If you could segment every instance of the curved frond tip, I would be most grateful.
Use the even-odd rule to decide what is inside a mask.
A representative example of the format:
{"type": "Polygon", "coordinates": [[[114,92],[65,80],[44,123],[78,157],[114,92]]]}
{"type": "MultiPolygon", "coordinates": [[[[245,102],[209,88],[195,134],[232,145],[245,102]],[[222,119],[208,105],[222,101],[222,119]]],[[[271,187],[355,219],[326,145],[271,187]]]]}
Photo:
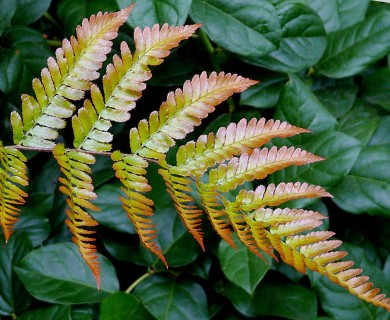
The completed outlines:
{"type": "Polygon", "coordinates": [[[4,148],[0,140],[0,223],[5,237],[5,241],[8,241],[13,231],[14,226],[18,220],[17,216],[21,210],[18,206],[23,205],[28,194],[20,188],[28,185],[27,169],[26,165],[27,159],[19,150],[12,148],[4,148]]]}
{"type": "Polygon", "coordinates": [[[48,61],[48,66],[41,71],[41,79],[35,78],[32,83],[35,97],[26,94],[22,95],[22,116],[15,112],[11,113],[11,121],[13,128],[14,143],[28,146],[53,148],[55,140],[58,136],[58,130],[64,128],[66,124],[65,119],[71,117],[75,109],[72,101],[82,100],[85,91],[90,89],[92,81],[100,77],[98,72],[111,49],[112,41],[117,35],[118,28],[125,22],[133,6],[131,6],[118,12],[93,15],[88,19],[84,19],[81,25],[76,28],[77,37],[72,36],[69,40],[63,40],[62,47],[57,49],[55,53],[56,58],[50,57],[48,61]]]}
{"type": "Polygon", "coordinates": [[[122,185],[121,189],[125,193],[126,197],[120,197],[122,204],[122,206],[133,224],[142,244],[153,253],[168,267],[168,265],[162,251],[159,247],[155,240],[157,239],[157,232],[156,227],[151,218],[153,215],[153,201],[143,194],[151,190],[151,188],[145,176],[148,163],[147,161],[140,157],[135,155],[122,155],[119,151],[115,151],[112,155],[112,159],[114,162],[113,167],[116,177],[121,181],[122,185]]]}
{"type": "Polygon", "coordinates": [[[90,175],[92,170],[88,167],[96,161],[92,155],[72,150],[66,150],[62,144],[58,144],[53,149],[53,154],[64,176],[58,178],[61,184],[60,191],[67,196],[66,200],[68,207],[66,210],[67,216],[66,224],[73,235],[72,241],[77,245],[81,255],[91,270],[95,278],[98,288],[100,288],[100,267],[96,253],[96,247],[93,243],[96,239],[92,236],[96,232],[92,228],[99,224],[87,213],[86,209],[96,211],[100,209],[90,202],[96,198],[96,196],[90,175]]]}

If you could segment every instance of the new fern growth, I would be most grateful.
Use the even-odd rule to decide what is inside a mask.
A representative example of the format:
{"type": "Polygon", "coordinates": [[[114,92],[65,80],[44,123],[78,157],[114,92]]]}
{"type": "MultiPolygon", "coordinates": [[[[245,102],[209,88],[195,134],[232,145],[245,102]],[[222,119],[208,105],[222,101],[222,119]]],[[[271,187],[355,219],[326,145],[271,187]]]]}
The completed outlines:
{"type": "Polygon", "coordinates": [[[109,132],[113,122],[126,122],[152,75],[149,67],[159,65],[180,42],[190,37],[201,26],[191,25],[179,27],[165,25],[134,29],[134,53],[124,41],[120,47],[120,54],[114,56],[107,67],[102,83],[92,83],[99,78],[99,70],[106,59],[118,30],[132,10],[132,6],[115,13],[94,15],[76,28],[76,36],[64,41],[43,70],[40,79],[34,79],[32,84],[35,96],[22,95],[22,115],[16,112],[10,114],[15,146],[0,146],[0,222],[7,241],[10,236],[27,194],[22,188],[28,184],[26,158],[21,151],[25,149],[51,150],[62,172],[60,190],[66,197],[67,224],[83,258],[91,269],[99,288],[100,274],[94,242],[97,223],[88,212],[99,209],[92,202],[96,198],[90,167],[97,155],[112,156],[114,173],[122,185],[123,194],[120,198],[125,212],[133,224],[142,244],[169,266],[158,243],[156,226],[153,222],[153,201],[147,197],[152,187],[146,177],[149,162],[155,162],[160,166],[158,171],[166,183],[167,191],[186,227],[203,249],[202,214],[206,215],[214,229],[226,242],[235,247],[232,232],[255,254],[261,257],[266,254],[277,260],[281,259],[303,273],[308,269],[321,273],[362,299],[390,310],[390,300],[380,293],[365,276],[359,276],[362,270],[352,268],[353,262],[342,259],[347,253],[335,250],[342,241],[329,239],[335,234],[329,231],[309,231],[321,225],[324,216],[317,212],[300,209],[278,208],[280,204],[290,200],[302,198],[331,197],[329,193],[319,186],[290,182],[265,186],[261,185],[254,190],[240,190],[233,202],[226,197],[227,192],[255,179],[263,179],[273,172],[292,165],[306,165],[323,159],[304,150],[292,147],[261,147],[273,138],[285,138],[310,131],[277,120],[245,119],[180,146],[176,151],[176,163],[167,163],[166,154],[176,143],[194,130],[216,107],[235,93],[241,92],[258,82],[237,75],[222,72],[202,73],[185,82],[182,88],[169,93],[165,102],[129,132],[130,153],[112,149],[113,134],[109,132]],[[66,126],[70,117],[73,130],[75,148],[67,148],[58,142],[58,132],[66,126]],[[83,99],[86,91],[89,97],[77,111],[74,102],[83,99]],[[201,197],[202,209],[196,205],[193,196],[194,191],[201,197]]]}

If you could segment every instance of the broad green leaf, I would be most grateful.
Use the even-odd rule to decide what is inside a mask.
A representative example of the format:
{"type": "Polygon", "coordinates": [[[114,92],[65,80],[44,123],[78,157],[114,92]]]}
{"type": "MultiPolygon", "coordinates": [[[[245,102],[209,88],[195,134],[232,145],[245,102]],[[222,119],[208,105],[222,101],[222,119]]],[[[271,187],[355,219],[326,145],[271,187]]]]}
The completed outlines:
{"type": "Polygon", "coordinates": [[[374,104],[379,105],[390,112],[390,70],[386,67],[384,67],[367,76],[363,78],[363,87],[362,96],[364,101],[374,104]]]}
{"type": "Polygon", "coordinates": [[[21,312],[28,307],[31,301],[31,297],[13,271],[13,267],[21,261],[32,249],[32,244],[27,234],[22,232],[15,232],[6,245],[2,236],[0,243],[1,247],[0,252],[0,315],[10,315],[21,312]]]}
{"type": "Polygon", "coordinates": [[[82,19],[90,16],[99,12],[99,11],[106,12],[110,12],[117,11],[118,7],[114,1],[100,0],[88,1],[90,0],[61,0],[57,7],[57,14],[60,19],[63,23],[65,28],[64,31],[66,35],[70,35],[74,34],[75,29],[77,25],[81,23],[82,19]]]}
{"type": "Polygon", "coordinates": [[[317,312],[317,303],[314,291],[302,286],[289,283],[275,282],[258,285],[253,295],[249,295],[246,291],[235,285],[230,283],[219,283],[217,289],[221,294],[227,297],[238,311],[248,317],[271,316],[283,317],[283,319],[310,320],[316,318],[317,312]]]}
{"type": "Polygon", "coordinates": [[[319,61],[325,50],[327,41],[325,31],[321,20],[314,10],[307,6],[301,3],[291,2],[282,2],[276,6],[282,30],[282,37],[277,49],[262,57],[250,57],[247,61],[254,64],[264,66],[272,70],[287,72],[296,72],[312,66],[319,61]]]}
{"type": "Polygon", "coordinates": [[[329,77],[340,78],[355,75],[362,71],[368,66],[374,62],[385,56],[390,49],[390,11],[383,11],[376,12],[363,21],[343,30],[343,32],[336,32],[328,34],[328,45],[322,58],[317,67],[319,73],[329,77]]]}
{"type": "Polygon", "coordinates": [[[91,215],[102,225],[111,229],[121,232],[126,232],[131,234],[135,234],[134,227],[130,220],[127,216],[118,197],[120,196],[124,196],[120,190],[120,186],[118,182],[114,184],[105,184],[96,190],[97,198],[93,203],[101,209],[99,212],[91,212],[91,215]]]}
{"type": "MultiPolygon", "coordinates": [[[[313,285],[319,296],[319,300],[322,308],[327,314],[335,319],[355,320],[378,319],[388,319],[388,312],[387,317],[383,318],[381,316],[385,310],[367,303],[352,295],[345,289],[333,283],[327,278],[317,274],[313,274],[313,285]]],[[[385,293],[389,295],[390,281],[379,267],[370,261],[366,251],[359,246],[344,242],[342,249],[349,253],[347,258],[356,262],[356,267],[364,270],[362,274],[369,276],[371,281],[385,293]]]]}
{"type": "Polygon", "coordinates": [[[172,52],[165,60],[164,58],[164,63],[157,68],[153,70],[153,77],[147,82],[151,85],[162,86],[178,86],[183,84],[186,80],[191,78],[195,73],[201,73],[202,67],[193,60],[186,57],[182,57],[174,52],[172,52]]]}
{"type": "Polygon", "coordinates": [[[162,1],[156,0],[116,0],[116,2],[120,8],[128,7],[130,4],[135,2],[136,4],[132,13],[129,17],[127,21],[131,27],[135,28],[137,26],[142,28],[148,26],[152,26],[156,24],[170,23],[168,24],[177,26],[185,24],[191,5],[192,0],[166,0],[162,1]]]}
{"type": "Polygon", "coordinates": [[[15,229],[21,231],[25,231],[28,235],[34,247],[41,245],[49,236],[51,231],[51,228],[48,217],[49,213],[52,209],[53,198],[54,198],[52,193],[34,192],[29,194],[26,205],[22,207],[22,212],[19,218],[19,220],[16,224],[15,229]]]}
{"type": "Polygon", "coordinates": [[[259,83],[249,88],[240,94],[240,105],[246,105],[251,106],[257,108],[269,108],[274,107],[277,103],[283,86],[287,79],[286,75],[280,74],[274,73],[276,74],[266,75],[261,78],[259,83]]]}
{"type": "Polygon", "coordinates": [[[390,115],[388,116],[382,116],[379,121],[378,125],[375,132],[373,134],[369,143],[371,145],[377,145],[386,144],[390,145],[390,115]]]}
{"type": "Polygon", "coordinates": [[[11,93],[18,96],[22,93],[31,90],[31,80],[35,77],[40,75],[41,70],[46,64],[46,60],[52,53],[41,33],[26,27],[14,27],[9,29],[4,33],[2,41],[7,48],[4,53],[0,54],[0,83],[0,89],[9,95],[11,93]]]}
{"type": "Polygon", "coordinates": [[[0,0],[0,36],[1,36],[6,28],[10,25],[11,21],[12,18],[16,10],[17,6],[17,1],[13,0],[0,0]]]}
{"type": "Polygon", "coordinates": [[[133,295],[122,292],[117,292],[110,295],[103,300],[100,307],[100,311],[99,320],[142,320],[155,319],[145,308],[142,303],[138,298],[133,295]]]}
{"type": "Polygon", "coordinates": [[[390,200],[389,196],[390,188],[390,150],[389,145],[376,145],[372,146],[367,146],[362,149],[356,162],[350,172],[332,192],[335,197],[334,200],[336,204],[346,211],[353,213],[366,213],[383,215],[389,217],[390,213],[390,200]]]}
{"type": "Polygon", "coordinates": [[[50,5],[52,0],[17,0],[17,8],[15,13],[12,19],[12,25],[27,25],[32,23],[39,19],[43,15],[50,5]]]}
{"type": "Polygon", "coordinates": [[[74,305],[72,306],[71,315],[71,319],[74,320],[89,320],[93,319],[94,315],[94,311],[92,307],[94,305],[92,304],[88,305],[74,305]]]}
{"type": "Polygon", "coordinates": [[[77,303],[94,303],[102,301],[105,297],[111,293],[119,290],[118,280],[114,269],[109,260],[98,253],[101,271],[101,287],[99,292],[96,287],[96,282],[89,268],[81,256],[76,246],[71,243],[59,243],[45,246],[30,253],[15,267],[15,271],[29,292],[36,298],[40,300],[52,303],[68,304],[77,303]]]}
{"type": "Polygon", "coordinates": [[[277,172],[271,175],[271,181],[275,183],[294,181],[306,182],[317,185],[320,185],[332,193],[334,191],[330,189],[340,183],[352,168],[359,154],[361,147],[360,142],[354,138],[347,135],[341,132],[335,131],[329,131],[310,136],[305,137],[299,147],[324,158],[327,160],[299,167],[292,166],[277,172]]]}
{"type": "Polygon", "coordinates": [[[312,131],[317,132],[334,129],[337,125],[337,121],[332,115],[321,103],[306,84],[295,75],[290,74],[290,79],[284,87],[281,94],[276,111],[275,118],[286,121],[294,125],[312,130],[312,131]]]}
{"type": "Polygon", "coordinates": [[[269,269],[273,258],[271,258],[265,254],[263,255],[267,260],[268,264],[248,250],[246,246],[235,237],[236,239],[237,250],[233,248],[224,241],[220,242],[218,253],[218,257],[220,262],[222,271],[231,282],[245,290],[248,294],[252,294],[261,280],[269,269]]]}
{"type": "Polygon", "coordinates": [[[335,118],[339,118],[349,111],[353,106],[354,102],[355,102],[359,87],[354,84],[350,82],[345,83],[339,80],[329,79],[313,85],[313,92],[323,105],[335,118]]]}
{"type": "Polygon", "coordinates": [[[157,319],[164,320],[174,319],[189,320],[198,319],[196,320],[209,319],[206,294],[201,286],[195,282],[189,280],[185,280],[168,275],[164,275],[154,274],[143,281],[135,288],[134,295],[140,298],[145,306],[157,319]]]}
{"type": "Polygon", "coordinates": [[[198,23],[203,23],[202,29],[207,33],[208,37],[218,45],[227,50],[244,57],[259,57],[276,49],[279,43],[281,35],[281,29],[278,17],[275,8],[266,0],[259,0],[255,1],[249,0],[234,1],[214,0],[193,0],[190,15],[193,20],[198,23]]]}
{"type": "Polygon", "coordinates": [[[359,140],[364,144],[366,144],[370,141],[371,137],[375,131],[380,119],[377,113],[373,108],[365,107],[360,103],[356,103],[353,109],[339,119],[339,123],[338,130],[343,132],[359,140]]]}
{"type": "Polygon", "coordinates": [[[57,319],[66,320],[73,320],[71,317],[71,309],[70,305],[56,305],[58,306],[53,306],[44,308],[40,308],[29,311],[24,313],[19,317],[16,319],[21,320],[34,320],[38,319],[51,320],[59,320],[57,319]]]}
{"type": "Polygon", "coordinates": [[[321,18],[324,24],[325,28],[327,32],[333,32],[342,29],[346,28],[359,22],[363,20],[365,16],[370,0],[329,0],[325,1],[321,0],[309,0],[308,3],[318,14],[321,18]]]}

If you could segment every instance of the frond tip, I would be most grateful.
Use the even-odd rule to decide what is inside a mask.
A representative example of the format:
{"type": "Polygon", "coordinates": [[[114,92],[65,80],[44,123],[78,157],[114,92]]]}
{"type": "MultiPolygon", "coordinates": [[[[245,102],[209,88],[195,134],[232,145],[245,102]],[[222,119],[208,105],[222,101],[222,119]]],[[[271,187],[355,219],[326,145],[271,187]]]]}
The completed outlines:
{"type": "Polygon", "coordinates": [[[19,187],[28,185],[27,169],[26,164],[27,159],[19,150],[12,148],[4,148],[0,140],[0,223],[5,237],[5,241],[7,242],[12,233],[15,224],[18,220],[17,216],[19,215],[20,209],[16,207],[25,203],[25,198],[29,195],[19,187]]]}
{"type": "Polygon", "coordinates": [[[95,278],[98,288],[100,288],[100,267],[97,258],[95,245],[90,242],[96,241],[92,235],[96,232],[90,228],[97,226],[99,224],[87,213],[86,209],[97,211],[100,209],[89,201],[96,199],[96,196],[90,175],[92,170],[88,167],[96,161],[92,155],[72,150],[66,150],[62,144],[58,144],[53,149],[53,154],[64,176],[58,178],[62,185],[59,190],[67,196],[66,200],[68,207],[66,211],[68,219],[66,223],[73,235],[72,241],[77,245],[82,256],[91,270],[95,278]]]}
{"type": "Polygon", "coordinates": [[[112,155],[112,159],[114,162],[113,167],[116,177],[121,181],[122,185],[121,190],[125,193],[126,197],[120,197],[123,208],[132,222],[139,237],[141,242],[146,248],[152,252],[168,267],[167,263],[162,251],[156,242],[157,234],[156,226],[153,222],[151,218],[153,215],[153,201],[143,194],[151,190],[151,188],[145,176],[148,162],[142,158],[136,155],[122,155],[119,151],[115,151],[112,155]]]}

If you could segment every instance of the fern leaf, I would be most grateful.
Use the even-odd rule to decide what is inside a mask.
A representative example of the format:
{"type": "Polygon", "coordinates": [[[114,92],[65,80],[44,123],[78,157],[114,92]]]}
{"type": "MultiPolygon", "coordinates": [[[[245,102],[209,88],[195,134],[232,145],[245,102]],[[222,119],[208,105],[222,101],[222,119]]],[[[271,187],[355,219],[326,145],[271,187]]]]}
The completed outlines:
{"type": "Polygon", "coordinates": [[[330,197],[332,196],[326,191],[322,187],[299,182],[293,183],[281,183],[276,186],[274,184],[270,184],[266,187],[262,185],[258,186],[255,190],[247,190],[241,189],[235,200],[236,203],[240,203],[241,208],[245,211],[251,211],[258,208],[269,206],[276,206],[280,204],[291,200],[305,198],[330,197]]]}
{"type": "Polygon", "coordinates": [[[189,133],[193,131],[196,126],[200,125],[202,119],[215,110],[215,107],[234,93],[238,93],[255,84],[255,81],[236,75],[212,72],[209,77],[204,71],[201,75],[195,75],[191,81],[186,81],[183,88],[169,93],[166,101],[160,107],[159,112],[152,112],[148,120],[141,120],[137,128],[132,128],[130,132],[130,143],[132,152],[148,158],[159,159],[163,158],[165,153],[175,144],[175,140],[184,138],[189,133]]]}
{"type": "Polygon", "coordinates": [[[59,190],[67,196],[66,200],[68,207],[66,211],[68,218],[65,222],[73,235],[72,241],[77,245],[82,256],[91,270],[95,278],[98,288],[100,288],[100,268],[96,253],[96,246],[91,243],[95,241],[93,234],[96,232],[90,228],[97,226],[99,224],[85,211],[88,209],[95,211],[100,209],[89,201],[96,199],[96,196],[90,175],[92,170],[88,167],[96,161],[92,155],[70,150],[66,150],[62,144],[58,144],[53,149],[53,154],[61,170],[65,177],[58,177],[61,184],[59,190]]]}
{"type": "Polygon", "coordinates": [[[207,188],[207,184],[203,184],[198,178],[197,180],[197,189],[202,202],[203,209],[204,209],[208,217],[213,228],[219,236],[231,246],[236,249],[237,248],[234,241],[230,227],[230,223],[226,212],[220,200],[220,196],[218,192],[213,188],[211,189],[207,188]]]}
{"type": "Polygon", "coordinates": [[[75,134],[74,147],[92,151],[107,151],[111,150],[112,135],[107,132],[111,125],[111,121],[124,122],[130,118],[129,112],[133,109],[142,92],[146,87],[145,82],[151,78],[151,73],[148,66],[161,64],[164,58],[169,55],[170,50],[178,46],[181,41],[188,38],[195,32],[199,25],[191,25],[175,27],[164,24],[161,28],[156,24],[152,28],[146,27],[143,31],[137,27],[134,32],[134,38],[136,50],[133,57],[127,43],[121,42],[121,57],[114,55],[113,63],[108,65],[103,81],[104,98],[97,86],[91,86],[92,101],[87,100],[85,104],[72,119],[72,123],[75,134]]]}
{"type": "Polygon", "coordinates": [[[0,140],[0,223],[7,243],[13,231],[14,226],[18,219],[17,217],[21,209],[16,207],[25,203],[25,198],[29,195],[20,188],[20,186],[28,186],[27,168],[25,163],[27,160],[25,156],[18,150],[13,148],[4,148],[0,140]]]}
{"type": "Polygon", "coordinates": [[[119,151],[115,151],[112,155],[112,159],[114,162],[113,167],[116,176],[121,182],[123,186],[121,188],[127,198],[121,197],[120,198],[123,207],[129,218],[133,224],[142,244],[149,250],[155,254],[166,266],[168,266],[165,258],[161,250],[156,243],[157,233],[156,226],[150,218],[153,214],[153,208],[152,210],[153,201],[146,197],[143,193],[150,191],[151,188],[145,176],[148,162],[136,155],[122,155],[119,151]]]}
{"type": "Polygon", "coordinates": [[[273,119],[266,121],[264,117],[259,120],[252,118],[249,122],[245,119],[241,119],[237,124],[233,123],[226,127],[219,128],[216,134],[210,133],[207,135],[201,135],[196,142],[191,141],[180,147],[177,153],[177,166],[185,172],[201,176],[208,168],[213,166],[217,163],[221,163],[232,158],[233,156],[245,153],[251,154],[255,148],[262,146],[273,138],[277,137],[284,138],[310,131],[290,125],[286,122],[274,121],[273,119]]]}
{"type": "Polygon", "coordinates": [[[209,184],[218,187],[219,191],[226,192],[233,189],[247,181],[251,181],[255,179],[263,179],[269,174],[291,165],[302,165],[322,160],[323,158],[314,155],[304,150],[292,147],[288,148],[284,146],[278,150],[275,146],[270,149],[264,148],[260,150],[256,148],[251,155],[244,153],[238,159],[237,157],[233,158],[226,164],[221,164],[218,168],[210,170],[209,179],[209,184]]]}
{"type": "Polygon", "coordinates": [[[167,190],[173,200],[176,209],[183,222],[188,230],[199,244],[203,250],[205,250],[203,242],[203,233],[201,230],[202,215],[202,211],[196,206],[191,204],[195,201],[189,194],[191,191],[190,180],[186,177],[177,176],[173,174],[168,170],[163,168],[159,168],[159,173],[163,178],[167,187],[167,190]]]}
{"type": "Polygon", "coordinates": [[[48,67],[43,69],[41,73],[41,79],[35,78],[32,83],[35,97],[26,94],[22,96],[22,117],[14,111],[11,115],[11,121],[13,125],[14,139],[15,144],[21,144],[34,147],[53,147],[58,134],[58,130],[64,128],[66,124],[65,119],[71,117],[76,107],[70,102],[82,99],[85,91],[90,89],[92,81],[100,77],[98,72],[111,49],[112,41],[117,35],[117,30],[126,20],[134,5],[115,13],[100,13],[91,16],[89,20],[84,19],[81,25],[76,28],[77,38],[73,36],[68,40],[63,40],[62,47],[55,51],[56,59],[49,57],[48,62],[48,67]]]}
{"type": "Polygon", "coordinates": [[[239,211],[239,207],[235,206],[234,203],[228,202],[225,201],[225,206],[227,214],[228,214],[229,220],[237,234],[238,238],[243,242],[250,251],[262,259],[267,262],[262,254],[262,250],[267,253],[274,257],[274,255],[271,248],[265,244],[263,247],[263,241],[262,241],[260,233],[257,233],[257,240],[255,237],[252,232],[252,231],[247,222],[246,215],[239,211]],[[260,241],[258,244],[256,240],[260,241]]]}
{"type": "MultiPolygon", "coordinates": [[[[314,228],[321,224],[321,219],[325,218],[316,212],[299,209],[278,209],[274,210],[261,208],[253,214],[247,215],[247,225],[253,225],[252,219],[271,244],[274,249],[278,252],[283,261],[292,266],[300,272],[305,273],[307,269],[314,271],[326,276],[332,281],[342,286],[361,299],[386,309],[390,312],[390,299],[383,294],[379,294],[379,289],[373,288],[373,284],[369,281],[368,277],[360,276],[362,269],[352,269],[353,261],[339,261],[348,254],[343,251],[335,251],[340,245],[342,241],[329,239],[335,234],[329,231],[314,231],[303,234],[298,234],[314,228]]],[[[233,203],[230,206],[238,205],[233,203]]],[[[251,227],[253,237],[253,226],[252,229],[251,227]]]]}

